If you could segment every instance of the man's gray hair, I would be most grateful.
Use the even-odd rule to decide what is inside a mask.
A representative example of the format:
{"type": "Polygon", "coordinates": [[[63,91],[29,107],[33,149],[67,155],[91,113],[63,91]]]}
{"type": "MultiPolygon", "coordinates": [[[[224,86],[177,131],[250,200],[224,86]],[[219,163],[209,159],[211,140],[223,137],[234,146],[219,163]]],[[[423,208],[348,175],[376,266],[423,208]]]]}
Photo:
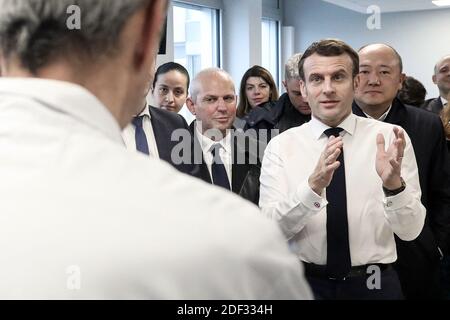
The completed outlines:
{"type": "Polygon", "coordinates": [[[149,4],[153,0],[0,0],[0,51],[6,60],[13,56],[18,58],[23,67],[34,73],[40,68],[46,65],[53,59],[63,57],[77,58],[82,61],[91,61],[104,56],[113,56],[119,49],[119,37],[124,26],[129,18],[142,7],[149,4]],[[71,30],[67,27],[67,22],[73,13],[69,9],[74,5],[80,9],[80,28],[71,30]]]}
{"type": "Polygon", "coordinates": [[[295,54],[289,58],[285,64],[285,80],[288,81],[292,79],[300,80],[299,67],[299,62],[302,56],[302,53],[297,53],[295,54]]]}

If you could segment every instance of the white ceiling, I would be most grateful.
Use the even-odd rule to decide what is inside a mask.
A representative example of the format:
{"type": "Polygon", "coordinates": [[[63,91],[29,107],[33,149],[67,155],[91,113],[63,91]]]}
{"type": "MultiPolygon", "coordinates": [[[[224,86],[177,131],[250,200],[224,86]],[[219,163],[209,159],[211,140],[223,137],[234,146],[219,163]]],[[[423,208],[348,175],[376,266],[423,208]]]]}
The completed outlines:
{"type": "Polygon", "coordinates": [[[445,9],[450,8],[450,7],[439,7],[435,5],[429,0],[321,0],[329,3],[355,11],[362,13],[367,13],[367,9],[369,6],[376,5],[381,9],[381,13],[392,12],[417,11],[422,10],[445,9]]]}

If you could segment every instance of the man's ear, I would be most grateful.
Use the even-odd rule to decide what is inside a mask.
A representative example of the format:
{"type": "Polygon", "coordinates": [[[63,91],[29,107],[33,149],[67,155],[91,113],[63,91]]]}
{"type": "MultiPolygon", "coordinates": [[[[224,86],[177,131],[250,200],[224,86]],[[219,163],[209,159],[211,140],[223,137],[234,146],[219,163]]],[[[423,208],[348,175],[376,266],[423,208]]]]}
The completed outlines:
{"type": "Polygon", "coordinates": [[[300,80],[300,89],[302,96],[302,97],[306,99],[307,98],[307,94],[306,85],[304,81],[305,80],[300,80]]]}
{"type": "Polygon", "coordinates": [[[138,70],[144,67],[148,70],[153,70],[155,67],[157,53],[159,49],[159,45],[167,12],[167,0],[151,0],[144,10],[144,16],[141,26],[140,24],[139,34],[134,56],[134,67],[138,70]]]}
{"type": "Polygon", "coordinates": [[[196,115],[195,110],[195,105],[191,98],[192,97],[188,97],[186,101],[186,105],[190,112],[194,115],[196,115]]]}
{"type": "Polygon", "coordinates": [[[286,91],[288,91],[287,88],[287,83],[284,79],[282,82],[282,83],[286,91]]]}
{"type": "Polygon", "coordinates": [[[432,78],[433,83],[436,84],[437,84],[437,80],[436,75],[433,75],[432,78]]]}
{"type": "Polygon", "coordinates": [[[400,77],[400,81],[399,85],[398,90],[401,90],[403,86],[403,84],[406,78],[406,74],[405,73],[401,73],[400,77]]]}
{"type": "Polygon", "coordinates": [[[353,83],[355,91],[360,87],[360,75],[358,74],[354,77],[353,82],[353,83]]]}

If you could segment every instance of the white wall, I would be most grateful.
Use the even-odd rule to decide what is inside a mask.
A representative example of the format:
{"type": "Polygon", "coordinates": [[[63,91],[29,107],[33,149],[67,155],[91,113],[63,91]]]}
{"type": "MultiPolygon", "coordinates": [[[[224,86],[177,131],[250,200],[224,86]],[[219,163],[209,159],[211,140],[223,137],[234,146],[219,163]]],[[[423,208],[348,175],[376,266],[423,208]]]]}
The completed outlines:
{"type": "Polygon", "coordinates": [[[242,76],[250,66],[261,63],[261,28],[262,0],[224,0],[223,21],[223,68],[229,72],[233,78],[237,91],[242,76]]]}
{"type": "Polygon", "coordinates": [[[383,42],[391,45],[399,52],[403,59],[405,73],[418,79],[424,84],[428,92],[427,98],[438,96],[438,90],[431,80],[434,65],[439,58],[450,53],[450,9],[434,10],[400,13],[381,13],[381,30],[368,30],[366,22],[369,16],[345,9],[331,4],[316,0],[284,0],[283,8],[284,18],[284,25],[295,26],[295,47],[297,52],[303,51],[314,41],[325,38],[334,37],[339,38],[357,49],[363,45],[374,42],[383,42]]]}

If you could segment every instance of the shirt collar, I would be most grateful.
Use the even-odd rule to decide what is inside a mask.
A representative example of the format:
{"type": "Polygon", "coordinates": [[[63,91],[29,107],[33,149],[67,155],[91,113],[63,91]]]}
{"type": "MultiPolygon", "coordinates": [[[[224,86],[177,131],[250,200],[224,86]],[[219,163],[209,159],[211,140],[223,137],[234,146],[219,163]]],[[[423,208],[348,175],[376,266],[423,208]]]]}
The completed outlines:
{"type": "Polygon", "coordinates": [[[443,106],[447,103],[449,102],[444,98],[441,96],[440,98],[443,106]]]}
{"type": "MultiPolygon", "coordinates": [[[[325,130],[331,128],[331,127],[323,123],[312,115],[311,120],[311,121],[307,123],[311,129],[312,132],[314,137],[318,140],[323,136],[325,136],[324,133],[325,130]]],[[[352,113],[351,113],[337,126],[335,126],[341,128],[347,133],[351,135],[353,135],[355,131],[356,127],[356,124],[357,116],[352,113]]]]}
{"type": "Polygon", "coordinates": [[[120,127],[117,121],[106,107],[91,93],[86,89],[78,85],[72,83],[54,80],[31,78],[0,78],[0,94],[5,95],[15,95],[30,98],[47,107],[66,114],[95,129],[100,131],[110,139],[123,144],[120,127]]]}
{"type": "Polygon", "coordinates": [[[146,116],[150,119],[151,119],[151,115],[149,110],[149,106],[150,105],[146,104],[144,109],[143,109],[139,115],[140,116],[146,116]]]}
{"type": "Polygon", "coordinates": [[[196,134],[197,134],[201,147],[204,152],[208,152],[212,149],[211,148],[213,145],[218,143],[224,148],[227,153],[231,153],[231,135],[229,130],[227,130],[226,136],[221,140],[220,141],[216,141],[212,140],[206,136],[201,133],[200,130],[196,124],[195,126],[196,134]]]}
{"type": "Polygon", "coordinates": [[[388,114],[392,107],[392,103],[387,110],[380,118],[376,119],[372,117],[368,114],[366,113],[361,109],[367,118],[381,121],[383,122],[386,118],[388,114]]]}

